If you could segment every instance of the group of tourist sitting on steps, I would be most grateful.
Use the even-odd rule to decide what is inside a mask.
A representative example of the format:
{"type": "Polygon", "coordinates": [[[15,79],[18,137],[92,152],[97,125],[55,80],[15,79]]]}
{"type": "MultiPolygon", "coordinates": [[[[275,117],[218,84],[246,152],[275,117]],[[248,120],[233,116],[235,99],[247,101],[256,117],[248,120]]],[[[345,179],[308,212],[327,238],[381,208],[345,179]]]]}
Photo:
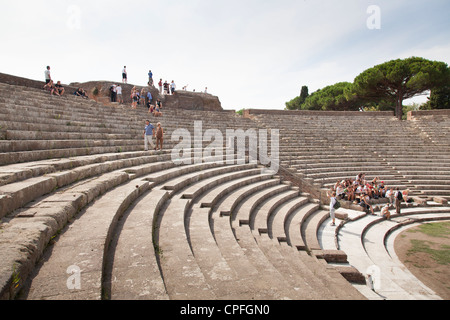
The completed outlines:
{"type": "MultiPolygon", "coordinates": [[[[54,82],[51,78],[50,71],[50,66],[47,66],[46,70],[45,71],[45,80],[46,84],[44,85],[43,89],[47,91],[52,95],[61,96],[65,93],[65,89],[59,80],[55,85],[54,82]]],[[[81,88],[78,88],[73,94],[80,97],[88,99],[88,98],[87,94],[85,90],[81,88]]]]}
{"type": "Polygon", "coordinates": [[[386,211],[391,205],[395,205],[396,213],[400,215],[400,205],[401,201],[410,202],[414,201],[409,196],[409,190],[400,191],[399,187],[394,188],[385,186],[384,181],[380,181],[380,177],[376,177],[371,181],[366,180],[365,173],[360,173],[353,180],[352,178],[337,181],[330,191],[333,196],[334,194],[337,201],[344,200],[352,202],[355,204],[359,204],[365,211],[375,215],[371,200],[376,199],[385,198],[390,202],[382,208],[382,214],[389,218],[390,214],[386,211]]]}
{"type": "Polygon", "coordinates": [[[161,117],[163,116],[162,111],[162,103],[160,99],[157,99],[155,105],[152,104],[153,100],[152,94],[151,94],[150,90],[148,90],[146,95],[144,87],[141,91],[141,92],[134,86],[131,91],[130,99],[131,98],[132,99],[132,103],[131,107],[132,109],[136,109],[138,104],[139,105],[142,103],[147,107],[148,111],[148,113],[153,114],[154,117],[161,117]]]}

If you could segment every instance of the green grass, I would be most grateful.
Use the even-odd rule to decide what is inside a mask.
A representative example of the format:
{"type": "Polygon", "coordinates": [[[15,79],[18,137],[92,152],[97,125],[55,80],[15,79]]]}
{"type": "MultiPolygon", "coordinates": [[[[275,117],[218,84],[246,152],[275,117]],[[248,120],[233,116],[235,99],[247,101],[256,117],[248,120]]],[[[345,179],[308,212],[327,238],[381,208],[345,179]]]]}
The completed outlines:
{"type": "Polygon", "coordinates": [[[443,238],[448,238],[450,234],[450,222],[446,222],[444,223],[436,223],[426,224],[419,226],[419,230],[410,230],[407,232],[421,232],[429,236],[443,238]]]}
{"type": "MultiPolygon", "coordinates": [[[[412,255],[418,253],[424,253],[430,255],[438,264],[445,265],[450,265],[450,245],[442,244],[437,249],[432,247],[438,245],[433,242],[413,239],[411,241],[412,248],[408,250],[407,256],[412,255]]],[[[421,232],[431,237],[440,238],[449,238],[450,232],[450,222],[445,222],[443,223],[438,223],[424,224],[420,226],[414,230],[409,230],[409,232],[421,232]]]]}
{"type": "Polygon", "coordinates": [[[439,249],[434,249],[429,246],[430,242],[422,241],[413,239],[411,240],[412,248],[408,251],[407,255],[415,254],[419,252],[429,254],[438,264],[445,265],[450,265],[450,246],[446,245],[442,245],[439,249]]]}

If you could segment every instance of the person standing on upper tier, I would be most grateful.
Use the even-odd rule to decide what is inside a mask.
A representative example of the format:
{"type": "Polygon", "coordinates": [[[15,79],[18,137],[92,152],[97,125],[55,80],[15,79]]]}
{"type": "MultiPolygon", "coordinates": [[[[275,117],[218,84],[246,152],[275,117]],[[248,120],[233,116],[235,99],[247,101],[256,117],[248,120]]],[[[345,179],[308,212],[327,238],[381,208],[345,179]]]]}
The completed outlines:
{"type": "Polygon", "coordinates": [[[116,88],[117,102],[121,103],[122,104],[123,104],[122,87],[121,88],[120,84],[117,84],[116,88]]]}
{"type": "Polygon", "coordinates": [[[45,71],[45,81],[47,85],[51,80],[50,67],[51,66],[47,66],[46,70],[45,71]]]}
{"type": "Polygon", "coordinates": [[[160,81],[158,83],[159,89],[159,93],[162,94],[163,92],[163,83],[161,78],[160,81]]]}
{"type": "Polygon", "coordinates": [[[122,82],[126,84],[127,82],[127,73],[126,66],[124,66],[124,69],[122,71],[122,82]]]}
{"type": "Polygon", "coordinates": [[[153,74],[151,70],[150,69],[148,74],[149,80],[148,85],[151,86],[153,86],[153,74]]]}

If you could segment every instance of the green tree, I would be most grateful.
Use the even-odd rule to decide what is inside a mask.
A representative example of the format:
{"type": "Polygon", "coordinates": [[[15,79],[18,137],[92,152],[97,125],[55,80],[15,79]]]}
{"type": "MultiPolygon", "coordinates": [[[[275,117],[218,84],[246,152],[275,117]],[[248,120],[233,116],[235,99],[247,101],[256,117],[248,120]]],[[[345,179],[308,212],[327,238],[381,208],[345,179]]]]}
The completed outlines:
{"type": "Polygon", "coordinates": [[[450,76],[450,72],[446,62],[430,61],[423,58],[416,57],[412,57],[404,60],[399,59],[390,61],[376,66],[365,71],[355,78],[352,89],[346,93],[348,99],[355,98],[376,101],[386,100],[395,103],[395,110],[397,118],[402,119],[403,111],[403,100],[422,94],[427,91],[439,88],[447,84],[450,76]]]}
{"type": "Polygon", "coordinates": [[[302,105],[302,109],[309,110],[337,110],[341,111],[358,110],[360,103],[356,97],[351,97],[348,100],[345,93],[352,87],[352,84],[348,82],[341,82],[333,85],[328,86],[313,93],[306,99],[304,104],[302,105]]]}
{"type": "Polygon", "coordinates": [[[431,109],[450,109],[450,84],[447,86],[433,90],[432,90],[430,95],[429,100],[426,104],[426,108],[431,109]]]}
{"type": "Polygon", "coordinates": [[[302,86],[300,94],[301,95],[297,97],[288,102],[286,102],[286,109],[289,110],[300,110],[302,106],[302,105],[305,101],[305,100],[309,95],[309,91],[307,86],[302,86]]]}

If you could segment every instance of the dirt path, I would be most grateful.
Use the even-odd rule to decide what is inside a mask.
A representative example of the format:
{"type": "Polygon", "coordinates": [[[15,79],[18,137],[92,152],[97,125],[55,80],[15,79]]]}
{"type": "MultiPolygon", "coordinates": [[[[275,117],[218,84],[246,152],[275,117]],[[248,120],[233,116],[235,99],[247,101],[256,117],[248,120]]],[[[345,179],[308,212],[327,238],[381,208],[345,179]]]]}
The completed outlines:
{"type": "Polygon", "coordinates": [[[420,280],[431,289],[435,291],[440,297],[446,300],[450,300],[450,222],[424,224],[404,231],[395,239],[395,250],[398,257],[409,270],[420,280]]]}

